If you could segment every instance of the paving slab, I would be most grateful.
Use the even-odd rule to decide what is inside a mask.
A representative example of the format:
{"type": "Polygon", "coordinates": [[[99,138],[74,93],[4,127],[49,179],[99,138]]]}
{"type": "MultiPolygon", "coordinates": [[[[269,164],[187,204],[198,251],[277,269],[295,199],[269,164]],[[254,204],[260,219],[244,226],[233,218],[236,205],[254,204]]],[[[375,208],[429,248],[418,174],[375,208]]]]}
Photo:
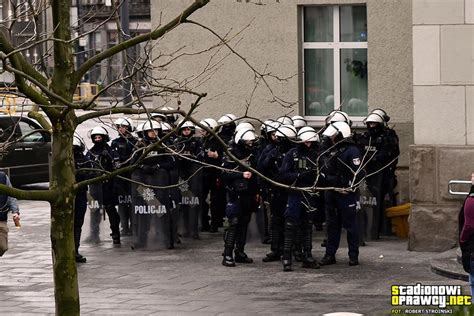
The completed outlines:
{"type": "MultiPolygon", "coordinates": [[[[81,252],[89,262],[78,266],[79,283],[82,313],[89,315],[268,315],[282,314],[319,315],[330,312],[347,311],[370,315],[389,315],[391,310],[391,285],[413,285],[418,282],[428,285],[462,285],[464,294],[469,294],[467,282],[443,277],[430,271],[430,264],[439,254],[407,251],[407,241],[389,237],[369,242],[360,249],[360,266],[348,267],[347,244],[343,240],[337,256],[337,264],[314,270],[302,269],[299,263],[295,263],[293,273],[284,273],[279,262],[265,263],[261,261],[270,246],[261,244],[255,237],[249,239],[246,251],[255,261],[252,265],[238,264],[234,269],[221,266],[223,245],[222,234],[202,233],[199,242],[184,238],[175,250],[160,249],[135,251],[130,248],[132,238],[124,238],[120,249],[112,246],[107,223],[101,223],[101,242],[97,244],[81,243],[81,252]]],[[[46,202],[19,201],[22,212],[22,229],[11,229],[9,251],[1,258],[0,287],[4,299],[0,300],[0,312],[10,315],[50,315],[54,313],[54,297],[49,230],[49,210],[46,202]]],[[[318,258],[323,257],[324,249],[319,246],[324,236],[320,231],[314,235],[314,255],[318,258]]],[[[84,239],[88,233],[88,217],[84,226],[84,239]]]]}

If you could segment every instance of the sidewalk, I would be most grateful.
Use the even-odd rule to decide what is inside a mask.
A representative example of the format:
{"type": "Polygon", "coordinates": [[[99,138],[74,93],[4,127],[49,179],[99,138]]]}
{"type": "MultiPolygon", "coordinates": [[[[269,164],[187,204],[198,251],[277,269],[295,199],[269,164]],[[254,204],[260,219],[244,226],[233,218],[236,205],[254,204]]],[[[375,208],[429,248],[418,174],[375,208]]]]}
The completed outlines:
{"type": "MultiPolygon", "coordinates": [[[[81,313],[88,315],[175,315],[179,314],[200,315],[296,314],[319,315],[330,312],[343,311],[357,312],[369,315],[389,315],[391,310],[391,285],[413,285],[418,282],[424,285],[463,285],[463,294],[469,294],[467,282],[445,278],[430,272],[430,260],[439,254],[406,251],[406,241],[390,239],[370,243],[360,249],[360,266],[349,268],[345,241],[340,247],[337,264],[316,270],[302,269],[297,262],[293,273],[283,273],[280,263],[264,263],[260,260],[269,249],[269,245],[263,245],[255,238],[249,242],[246,251],[255,260],[254,264],[226,268],[221,265],[221,254],[223,247],[222,234],[203,233],[200,241],[185,239],[175,250],[131,251],[130,246],[131,240],[124,238],[122,248],[112,248],[107,225],[103,222],[102,229],[103,241],[100,245],[81,244],[81,253],[87,257],[88,263],[78,266],[81,301],[81,313]]],[[[0,313],[9,315],[54,314],[54,305],[52,271],[49,232],[49,208],[46,202],[19,201],[22,214],[22,227],[18,230],[10,225],[10,250],[1,258],[0,279],[0,289],[2,296],[0,303],[0,313]]],[[[324,250],[319,246],[323,235],[319,231],[314,240],[314,255],[320,259],[324,250]]],[[[85,229],[89,222],[86,217],[85,229]]],[[[82,236],[87,238],[87,230],[82,236]]]]}

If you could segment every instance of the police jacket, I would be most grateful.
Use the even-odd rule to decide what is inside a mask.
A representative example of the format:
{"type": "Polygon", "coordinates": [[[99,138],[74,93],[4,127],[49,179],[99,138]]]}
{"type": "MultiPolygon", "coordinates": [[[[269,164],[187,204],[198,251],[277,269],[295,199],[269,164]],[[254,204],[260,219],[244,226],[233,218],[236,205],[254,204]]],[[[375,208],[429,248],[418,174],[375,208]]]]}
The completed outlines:
{"type": "Polygon", "coordinates": [[[366,173],[361,167],[362,162],[361,153],[358,146],[350,139],[345,139],[334,146],[323,154],[319,160],[320,166],[320,177],[321,185],[328,187],[347,188],[355,185],[359,185],[366,173]]]}
{"type": "MultiPolygon", "coordinates": [[[[223,163],[223,168],[234,170],[232,171],[223,171],[222,178],[229,192],[230,191],[240,193],[256,194],[258,192],[257,177],[254,173],[250,179],[245,179],[243,176],[243,171],[249,171],[230,158],[226,156],[223,163]]],[[[239,161],[245,165],[255,168],[257,164],[256,157],[253,150],[245,147],[241,145],[233,144],[229,150],[239,161]]]]}
{"type": "Polygon", "coordinates": [[[114,151],[106,142],[102,142],[96,144],[90,149],[86,155],[86,158],[91,161],[93,168],[110,172],[114,170],[119,161],[119,156],[116,151],[114,151]]]}
{"type": "Polygon", "coordinates": [[[137,139],[136,138],[132,136],[124,137],[120,136],[112,141],[111,146],[112,149],[116,151],[119,157],[119,160],[121,164],[122,164],[128,160],[132,155],[135,149],[135,144],[137,143],[137,139]]]}
{"type": "Polygon", "coordinates": [[[283,183],[299,187],[309,187],[314,185],[316,180],[316,176],[318,172],[318,152],[317,143],[312,143],[312,147],[309,147],[304,144],[299,144],[294,148],[288,151],[285,155],[281,166],[279,170],[280,178],[283,183]]]}
{"type": "Polygon", "coordinates": [[[356,140],[363,154],[367,153],[364,159],[368,162],[366,168],[368,173],[376,172],[382,168],[387,166],[386,171],[394,171],[396,167],[398,159],[397,158],[400,153],[398,136],[394,130],[386,127],[383,127],[372,133],[368,131],[357,137],[356,140]]]}
{"type": "Polygon", "coordinates": [[[222,165],[223,157],[223,148],[219,141],[212,135],[209,135],[203,138],[202,139],[202,143],[201,152],[198,154],[200,159],[201,160],[208,164],[210,164],[216,166],[220,166],[222,165]],[[210,157],[206,154],[210,151],[217,152],[218,156],[217,158],[210,157]]]}
{"type": "Polygon", "coordinates": [[[133,155],[131,161],[133,164],[138,163],[137,169],[140,169],[147,174],[152,174],[156,171],[160,169],[169,170],[176,168],[176,160],[172,154],[165,149],[161,147],[154,149],[147,153],[146,152],[146,156],[142,157],[147,149],[152,145],[154,141],[146,139],[144,139],[139,143],[137,143],[137,149],[133,155]]]}
{"type": "Polygon", "coordinates": [[[284,157],[287,152],[292,148],[292,144],[287,144],[269,143],[264,149],[260,155],[257,166],[257,170],[263,174],[271,179],[276,181],[280,181],[280,174],[279,170],[283,162],[284,157]]]}

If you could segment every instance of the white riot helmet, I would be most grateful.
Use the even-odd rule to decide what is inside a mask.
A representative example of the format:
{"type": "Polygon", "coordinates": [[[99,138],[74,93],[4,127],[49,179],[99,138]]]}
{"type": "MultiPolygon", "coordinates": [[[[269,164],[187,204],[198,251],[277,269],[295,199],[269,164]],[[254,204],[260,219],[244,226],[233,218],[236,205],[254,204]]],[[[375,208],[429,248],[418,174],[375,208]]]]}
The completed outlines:
{"type": "Polygon", "coordinates": [[[326,118],[325,123],[326,121],[326,125],[328,125],[337,122],[346,122],[350,127],[352,124],[352,122],[349,117],[348,114],[342,111],[332,111],[326,118]]]}
{"type": "Polygon", "coordinates": [[[92,141],[95,143],[94,141],[94,137],[95,135],[99,135],[103,137],[102,138],[104,142],[108,142],[110,139],[107,131],[104,127],[100,126],[97,126],[92,129],[89,134],[92,141]]]}
{"type": "Polygon", "coordinates": [[[117,128],[121,126],[125,126],[128,130],[130,132],[132,132],[134,129],[132,122],[128,118],[124,117],[122,117],[114,121],[114,124],[117,128]]]}
{"type": "MultiPolygon", "coordinates": [[[[186,121],[178,128],[181,130],[185,128],[190,128],[192,130],[196,129],[195,128],[195,124],[191,121],[186,121]]],[[[178,125],[182,124],[180,123],[182,122],[178,123],[178,125]]]]}
{"type": "Polygon", "coordinates": [[[268,120],[264,121],[260,126],[260,130],[262,134],[263,133],[268,132],[267,129],[272,122],[274,122],[274,120],[268,120]]]}
{"type": "Polygon", "coordinates": [[[161,123],[157,121],[153,120],[149,120],[143,124],[142,128],[142,132],[146,132],[152,130],[161,130],[161,123]]]}
{"type": "Polygon", "coordinates": [[[370,123],[378,123],[383,125],[385,122],[383,116],[377,113],[371,113],[365,118],[364,122],[365,124],[370,123]]]}
{"type": "Polygon", "coordinates": [[[287,116],[282,116],[276,119],[278,120],[275,121],[279,122],[284,125],[294,125],[294,123],[292,119],[293,118],[291,118],[287,116]]]}
{"type": "Polygon", "coordinates": [[[296,115],[291,118],[296,129],[299,129],[307,125],[307,123],[303,116],[296,115]]]}
{"type": "MultiPolygon", "coordinates": [[[[218,122],[215,119],[211,118],[207,118],[201,121],[200,120],[200,124],[205,126],[206,127],[211,130],[213,130],[218,126],[218,122]]],[[[200,129],[202,129],[201,127],[200,129]]]]}
{"type": "Polygon", "coordinates": [[[315,129],[311,127],[307,126],[303,126],[298,132],[298,136],[297,134],[298,140],[299,140],[303,142],[319,142],[319,136],[315,129]]]}
{"type": "Polygon", "coordinates": [[[237,132],[242,129],[249,129],[255,131],[255,128],[251,123],[247,122],[243,122],[239,123],[236,127],[236,130],[235,131],[237,132]]]}
{"type": "Polygon", "coordinates": [[[80,151],[83,153],[86,147],[84,143],[84,142],[80,136],[76,135],[74,135],[73,138],[73,146],[80,148],[80,151]]]}
{"type": "Polygon", "coordinates": [[[226,114],[222,116],[221,117],[217,122],[221,125],[224,125],[230,122],[235,122],[235,121],[237,117],[233,114],[226,114]]]}
{"type": "MultiPolygon", "coordinates": [[[[166,121],[172,124],[174,124],[178,118],[178,114],[174,113],[156,113],[152,115],[152,118],[154,118],[158,119],[162,121],[166,121]]],[[[175,111],[175,109],[171,107],[164,106],[160,108],[157,110],[166,111],[175,111]]]]}
{"type": "Polygon", "coordinates": [[[292,140],[296,138],[297,134],[296,128],[292,125],[286,124],[288,125],[283,125],[279,126],[276,130],[276,136],[282,138],[287,138],[292,140]]]}
{"type": "Polygon", "coordinates": [[[324,136],[331,137],[340,134],[343,139],[347,138],[351,136],[351,130],[349,124],[345,122],[334,122],[329,125],[325,130],[322,135],[324,136]]]}
{"type": "Polygon", "coordinates": [[[234,139],[235,144],[239,144],[239,142],[244,141],[254,141],[256,138],[255,132],[253,130],[249,129],[241,129],[235,134],[234,139]]]}
{"type": "Polygon", "coordinates": [[[276,131],[280,126],[282,126],[283,125],[279,122],[275,121],[271,122],[266,126],[265,132],[267,133],[276,131]]]}
{"type": "Polygon", "coordinates": [[[370,114],[376,114],[380,115],[383,119],[385,123],[388,123],[390,120],[390,116],[388,116],[387,112],[384,110],[380,108],[379,108],[372,110],[370,114]]]}
{"type": "Polygon", "coordinates": [[[173,128],[170,123],[166,122],[161,122],[160,125],[161,123],[161,128],[164,133],[166,133],[170,132],[173,128]]]}

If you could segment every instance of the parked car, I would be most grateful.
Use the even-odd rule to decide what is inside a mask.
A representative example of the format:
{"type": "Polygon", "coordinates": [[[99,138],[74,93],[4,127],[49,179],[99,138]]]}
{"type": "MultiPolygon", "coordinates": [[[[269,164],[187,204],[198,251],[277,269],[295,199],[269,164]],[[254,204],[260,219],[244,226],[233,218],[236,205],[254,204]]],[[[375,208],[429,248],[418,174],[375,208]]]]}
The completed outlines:
{"type": "Polygon", "coordinates": [[[26,117],[20,116],[0,115],[0,169],[8,173],[14,186],[49,181],[49,158],[51,150],[51,136],[49,132],[43,130],[41,126],[33,120],[26,117]]]}

